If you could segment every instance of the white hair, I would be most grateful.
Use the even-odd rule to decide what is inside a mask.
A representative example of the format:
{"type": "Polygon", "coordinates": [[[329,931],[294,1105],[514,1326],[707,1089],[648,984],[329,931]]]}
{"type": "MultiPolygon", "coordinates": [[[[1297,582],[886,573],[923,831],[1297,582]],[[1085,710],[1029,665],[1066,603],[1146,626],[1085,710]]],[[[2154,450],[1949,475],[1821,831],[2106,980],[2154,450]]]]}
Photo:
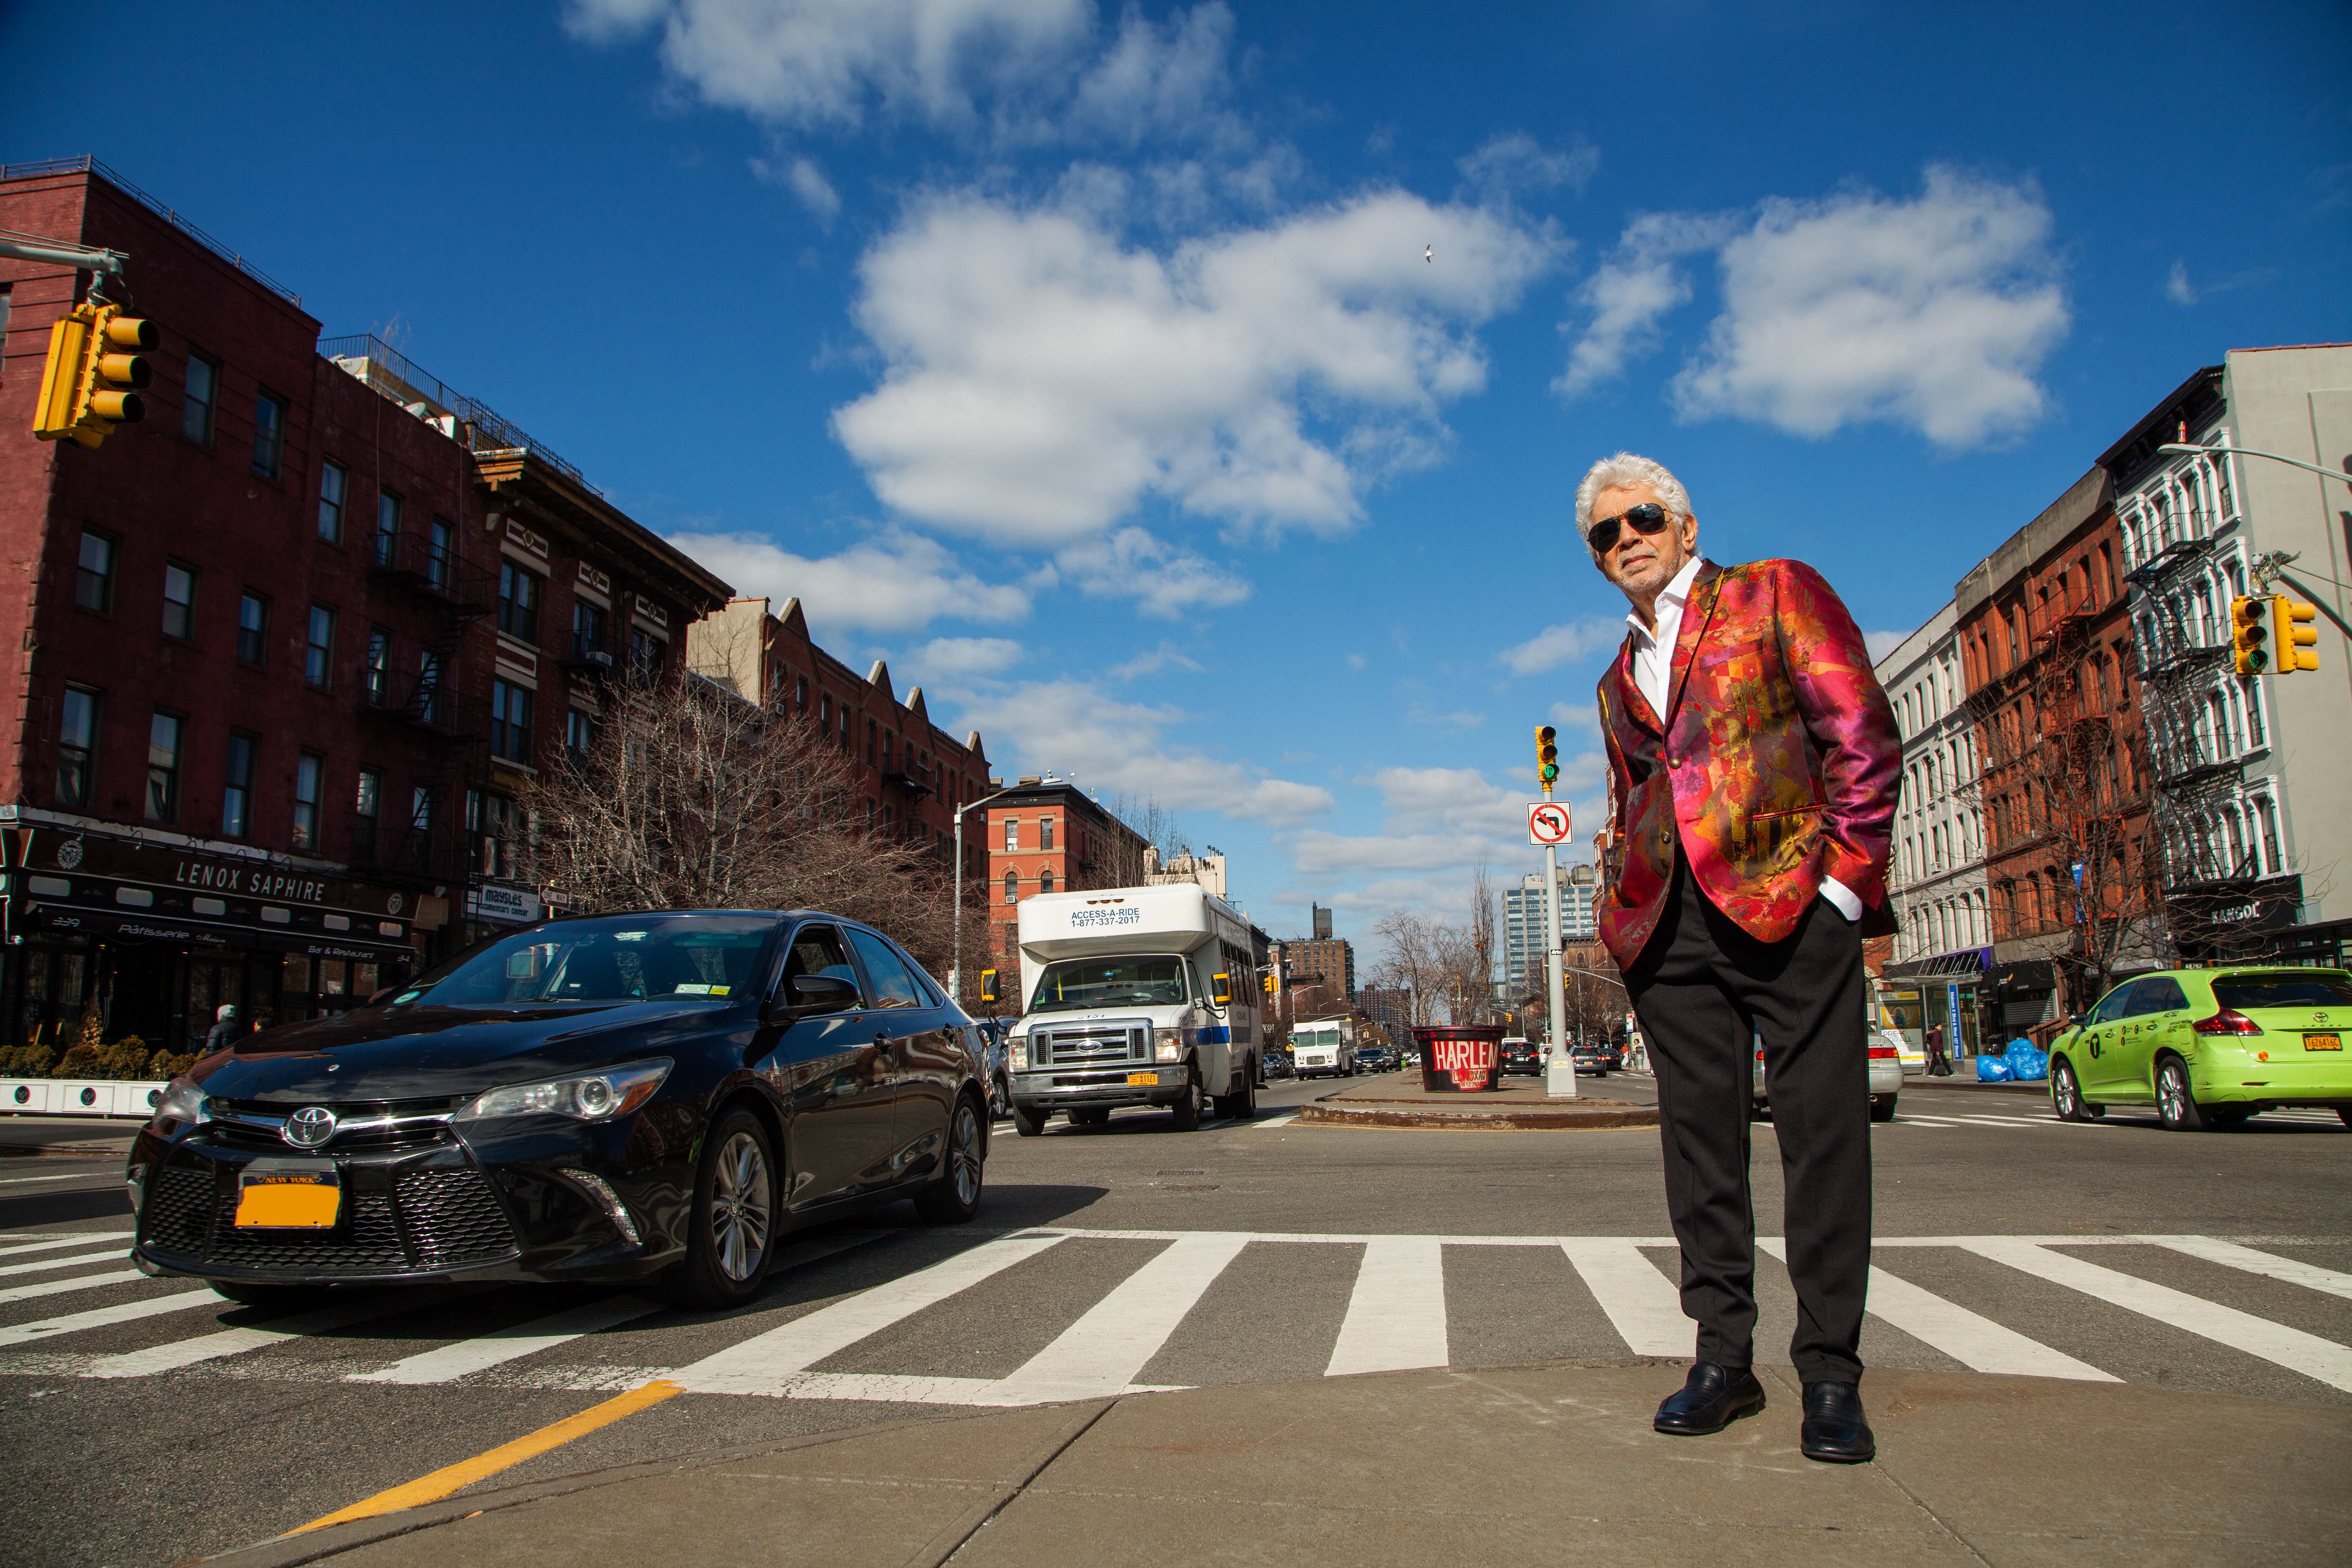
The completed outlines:
{"type": "Polygon", "coordinates": [[[1668,511],[1686,517],[1692,512],[1687,491],[1669,470],[1651,458],[1622,451],[1595,463],[1579,484],[1575,497],[1575,522],[1590,551],[1590,535],[1594,521],[1592,511],[1595,497],[1603,490],[1644,485],[1653,489],[1668,511]]]}

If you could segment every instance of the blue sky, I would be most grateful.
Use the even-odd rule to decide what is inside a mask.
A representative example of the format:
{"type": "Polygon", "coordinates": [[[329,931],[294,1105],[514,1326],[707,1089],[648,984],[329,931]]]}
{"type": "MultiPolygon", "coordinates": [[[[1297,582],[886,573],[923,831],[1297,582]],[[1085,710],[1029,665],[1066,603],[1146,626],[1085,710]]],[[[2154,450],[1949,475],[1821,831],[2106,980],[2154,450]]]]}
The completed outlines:
{"type": "Polygon", "coordinates": [[[1458,916],[1472,868],[1520,871],[1530,725],[1559,721],[1582,837],[1599,806],[1591,694],[1623,612],[1572,538],[1572,487],[1593,458],[1629,447],[1681,474],[1717,560],[1793,554],[1821,565],[1870,632],[1907,631],[2167,391],[2231,346],[2346,339],[2352,207],[2352,21],[2340,5],[1972,6],[1101,5],[1081,0],[562,0],[499,6],[128,6],[108,37],[113,89],[94,101],[53,65],[89,52],[71,8],[12,6],[0,23],[0,155],[21,160],[91,152],[299,291],[331,333],[373,330],[578,462],[621,504],[753,592],[801,595],[827,646],[924,686],[936,719],[982,729],[1003,773],[1059,768],[1106,797],[1150,795],[1234,858],[1237,896],[1277,932],[1303,927],[1309,899],[1338,905],[1342,935],[1402,905],[1458,916]]]}

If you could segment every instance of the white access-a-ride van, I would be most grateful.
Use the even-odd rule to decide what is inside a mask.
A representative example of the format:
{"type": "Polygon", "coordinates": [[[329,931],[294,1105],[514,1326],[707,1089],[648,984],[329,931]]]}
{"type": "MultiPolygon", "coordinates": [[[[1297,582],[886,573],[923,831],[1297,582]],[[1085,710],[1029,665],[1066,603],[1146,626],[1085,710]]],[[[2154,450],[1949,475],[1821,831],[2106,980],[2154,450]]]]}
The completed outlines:
{"type": "MultiPolygon", "coordinates": [[[[1258,984],[1248,921],[1237,910],[1194,883],[1037,894],[1017,908],[1021,1018],[1008,1037],[1010,1083],[1016,1132],[1036,1136],[1057,1110],[1076,1125],[1099,1125],[1119,1106],[1167,1106],[1183,1130],[1198,1126],[1211,1102],[1222,1118],[1254,1115],[1262,1038],[1258,984]]],[[[983,994],[992,1000],[1008,987],[992,973],[983,976],[983,994]]]]}

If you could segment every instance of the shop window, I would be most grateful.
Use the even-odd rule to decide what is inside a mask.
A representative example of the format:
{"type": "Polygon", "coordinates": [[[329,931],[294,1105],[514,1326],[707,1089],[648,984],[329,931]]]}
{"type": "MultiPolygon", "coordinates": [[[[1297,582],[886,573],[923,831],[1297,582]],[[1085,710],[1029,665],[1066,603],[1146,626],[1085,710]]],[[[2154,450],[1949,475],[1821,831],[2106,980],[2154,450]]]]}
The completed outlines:
{"type": "Polygon", "coordinates": [[[175,562],[167,562],[163,584],[163,629],[165,636],[182,640],[192,640],[198,574],[195,568],[175,562]]]}
{"type": "Polygon", "coordinates": [[[182,433],[186,438],[208,447],[212,445],[219,376],[219,363],[193,351],[188,354],[184,389],[182,433]]]}
{"type": "Polygon", "coordinates": [[[373,861],[378,855],[380,804],[382,794],[381,774],[374,769],[362,769],[359,772],[355,795],[352,847],[353,858],[362,861],[373,861]]]}
{"type": "Polygon", "coordinates": [[[292,836],[293,847],[299,849],[316,850],[320,845],[319,815],[325,759],[317,753],[304,752],[299,755],[296,778],[292,836]]]}
{"type": "Polygon", "coordinates": [[[336,615],[331,608],[313,604],[310,608],[308,637],[305,659],[305,679],[311,685],[323,688],[331,685],[336,615]]]}
{"type": "Polygon", "coordinates": [[[494,680],[492,693],[492,755],[502,760],[529,766],[532,759],[531,733],[533,694],[530,689],[504,680],[494,680]]]}
{"type": "Polygon", "coordinates": [[[258,666],[264,664],[267,647],[267,629],[269,605],[267,598],[248,590],[241,595],[238,612],[238,627],[236,638],[236,657],[243,662],[258,666]]]}
{"type": "Polygon", "coordinates": [[[77,808],[89,805],[93,795],[95,747],[101,705],[100,694],[94,689],[68,685],[61,702],[56,798],[59,807],[77,808]]]}
{"type": "Polygon", "coordinates": [[[540,575],[509,560],[501,563],[498,617],[499,630],[527,643],[536,643],[542,580],[540,575]]]}
{"type": "Polygon", "coordinates": [[[145,814],[147,820],[164,823],[176,822],[178,814],[182,743],[184,721],[178,716],[158,710],[152,717],[145,814]]]}
{"type": "Polygon", "coordinates": [[[257,396],[251,465],[253,473],[262,478],[275,481],[279,476],[282,468],[286,405],[284,400],[264,391],[257,396]]]}
{"type": "Polygon", "coordinates": [[[348,471],[344,466],[331,460],[322,461],[320,472],[320,489],[316,525],[318,536],[326,542],[341,544],[343,533],[343,514],[348,485],[348,471]]]}
{"type": "Polygon", "coordinates": [[[248,836],[251,829],[252,790],[257,737],[234,731],[229,733],[226,755],[221,830],[224,837],[241,838],[248,836]]]}
{"type": "Polygon", "coordinates": [[[112,611],[118,544],[111,536],[86,528],[80,533],[75,595],[75,603],[81,607],[103,614],[112,611]]]}

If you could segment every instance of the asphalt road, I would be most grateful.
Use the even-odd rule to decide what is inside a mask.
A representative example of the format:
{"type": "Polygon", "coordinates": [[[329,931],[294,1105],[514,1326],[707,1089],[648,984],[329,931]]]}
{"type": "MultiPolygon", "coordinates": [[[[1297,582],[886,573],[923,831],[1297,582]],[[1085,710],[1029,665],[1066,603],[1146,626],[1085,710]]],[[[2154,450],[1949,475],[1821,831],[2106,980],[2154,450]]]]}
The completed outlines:
{"type": "MultiPolygon", "coordinates": [[[[1179,1134],[1161,1113],[1119,1112],[1107,1127],[1019,1139],[999,1123],[981,1220],[949,1231],[920,1226],[907,1205],[798,1240],[761,1301],[732,1315],[657,1310],[611,1292],[519,1289],[383,1296],[291,1320],[229,1306],[187,1282],[115,1279],[130,1220],[114,1162],[60,1157],[0,1161],[0,1481],[9,1500],[0,1563],[167,1564],[282,1531],[573,1416],[653,1378],[672,1375],[690,1390],[496,1474],[496,1485],[763,1438],[1107,1389],[1291,1379],[1391,1365],[1606,1363],[1688,1352],[1669,1281],[1668,1236],[1654,1132],[1381,1131],[1293,1124],[1283,1111],[1334,1086],[1284,1083],[1262,1094],[1259,1119],[1179,1134]]],[[[2352,1404],[2352,1130],[2312,1115],[2270,1115],[2232,1134],[2174,1134],[2123,1110],[2089,1127],[2055,1123],[2038,1097],[1914,1088],[1874,1137],[1877,1266],[1864,1353],[1875,1365],[2024,1372],[2231,1392],[2294,1404],[2352,1404]]],[[[1794,1305],[1783,1272],[1760,1260],[1759,1356],[1784,1360],[1794,1305]]],[[[1753,1183],[1760,1231],[1777,1235],[1781,1199],[1772,1130],[1758,1123],[1753,1183]]],[[[1649,1080],[1620,1074],[1586,1086],[1596,1096],[1649,1101],[1649,1080]]]]}

